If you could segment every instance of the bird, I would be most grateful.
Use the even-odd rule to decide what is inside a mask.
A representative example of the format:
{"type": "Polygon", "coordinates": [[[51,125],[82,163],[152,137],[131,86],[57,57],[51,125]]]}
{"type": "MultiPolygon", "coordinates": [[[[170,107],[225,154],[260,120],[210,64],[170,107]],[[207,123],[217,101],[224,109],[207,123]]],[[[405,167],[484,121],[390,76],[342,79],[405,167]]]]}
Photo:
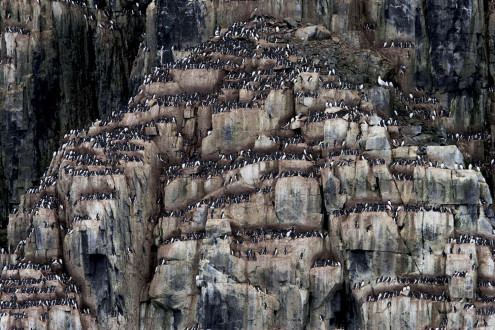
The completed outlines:
{"type": "Polygon", "coordinates": [[[388,83],[383,80],[382,79],[380,75],[378,78],[378,84],[381,86],[388,86],[388,83]]]}
{"type": "MultiPolygon", "coordinates": [[[[256,7],[253,12],[252,11],[251,17],[255,17],[258,16],[258,7],[256,7]]],[[[257,20],[256,18],[255,22],[257,20]]]]}

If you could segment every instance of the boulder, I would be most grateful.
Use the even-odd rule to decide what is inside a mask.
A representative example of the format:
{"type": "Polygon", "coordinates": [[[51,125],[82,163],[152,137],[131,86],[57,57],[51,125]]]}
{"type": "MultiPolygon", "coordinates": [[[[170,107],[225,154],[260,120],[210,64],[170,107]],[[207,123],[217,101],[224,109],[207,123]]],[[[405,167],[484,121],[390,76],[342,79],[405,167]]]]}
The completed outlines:
{"type": "Polygon", "coordinates": [[[306,41],[313,40],[323,40],[331,38],[331,34],[324,26],[318,25],[314,26],[309,26],[300,28],[296,30],[295,37],[298,39],[306,41]]]}

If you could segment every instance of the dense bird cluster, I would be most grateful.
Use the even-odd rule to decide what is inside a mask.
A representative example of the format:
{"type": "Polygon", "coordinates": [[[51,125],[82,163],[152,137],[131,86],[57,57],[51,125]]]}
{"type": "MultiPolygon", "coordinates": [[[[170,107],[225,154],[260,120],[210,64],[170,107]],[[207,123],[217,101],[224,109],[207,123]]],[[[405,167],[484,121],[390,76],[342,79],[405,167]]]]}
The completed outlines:
{"type": "Polygon", "coordinates": [[[452,277],[466,277],[467,273],[467,271],[455,271],[452,275],[452,277]]]}
{"type": "Polygon", "coordinates": [[[13,26],[11,27],[5,27],[5,32],[8,33],[18,33],[22,35],[29,35],[31,34],[31,30],[26,28],[21,28],[13,26]]]}
{"type": "Polygon", "coordinates": [[[495,314],[495,308],[493,307],[481,307],[476,309],[476,315],[491,315],[495,314]]]}
{"type": "Polygon", "coordinates": [[[90,219],[89,215],[79,216],[81,215],[77,215],[72,218],[72,222],[82,221],[84,220],[88,220],[90,219]]]}
{"type": "Polygon", "coordinates": [[[56,287],[52,285],[53,286],[40,288],[32,286],[30,287],[22,287],[21,289],[14,287],[10,288],[8,287],[4,287],[1,289],[1,293],[10,294],[20,293],[23,294],[37,294],[50,293],[54,293],[56,289],[56,287]]]}
{"type": "MultiPolygon", "coordinates": [[[[72,280],[72,278],[63,273],[59,274],[54,273],[52,266],[62,265],[62,259],[54,259],[50,262],[46,264],[39,264],[31,262],[25,262],[24,258],[18,257],[16,263],[7,263],[3,268],[3,273],[0,279],[1,292],[0,307],[0,316],[6,316],[7,315],[17,320],[25,318],[32,314],[28,309],[41,307],[46,310],[54,306],[66,306],[72,309],[78,309],[78,302],[79,298],[75,295],[82,291],[72,280]],[[40,277],[32,277],[32,275],[38,273],[40,277]],[[10,296],[7,301],[6,296],[10,296]]],[[[47,321],[48,312],[46,311],[40,314],[40,321],[47,321]]],[[[80,309],[79,313],[89,313],[89,309],[80,309]]]]}
{"type": "MultiPolygon", "coordinates": [[[[407,296],[413,298],[424,300],[429,300],[442,302],[446,301],[450,301],[450,297],[446,296],[445,291],[442,294],[438,295],[425,292],[417,291],[413,291],[408,287],[404,287],[402,290],[386,291],[374,295],[370,295],[366,298],[368,302],[375,302],[391,298],[402,296],[407,296]]],[[[387,307],[391,307],[391,303],[389,300],[387,307]]]]}
{"type": "Polygon", "coordinates": [[[184,241],[195,240],[203,239],[206,237],[206,233],[204,232],[199,232],[197,233],[188,233],[185,235],[178,236],[169,238],[164,241],[164,244],[168,244],[180,241],[184,241]]]}
{"type": "Polygon", "coordinates": [[[438,295],[433,294],[429,293],[419,292],[415,291],[411,291],[410,293],[411,297],[413,297],[417,299],[421,299],[428,300],[444,302],[445,301],[450,301],[450,297],[449,297],[445,295],[445,290],[442,294],[438,295]]]}
{"type": "MultiPolygon", "coordinates": [[[[374,295],[375,296],[370,295],[367,297],[367,301],[372,302],[379,301],[390,298],[397,297],[401,295],[401,291],[387,291],[383,292],[378,293],[380,294],[374,295]]],[[[390,307],[390,305],[387,306],[390,307]]]]}
{"type": "Polygon", "coordinates": [[[392,41],[389,43],[390,42],[385,42],[383,46],[383,48],[414,48],[414,44],[412,42],[408,41],[392,41]]]}
{"type": "Polygon", "coordinates": [[[453,237],[449,238],[449,243],[463,244],[467,244],[469,243],[478,245],[489,246],[494,246],[495,244],[495,239],[491,239],[480,237],[482,236],[468,235],[461,235],[457,237],[453,237]]]}
{"type": "Polygon", "coordinates": [[[392,210],[392,206],[390,204],[370,203],[361,204],[363,203],[357,203],[355,206],[348,210],[349,213],[353,213],[372,212],[385,212],[388,210],[392,210]]]}
{"type": "Polygon", "coordinates": [[[97,170],[79,169],[72,167],[68,164],[64,167],[64,170],[66,175],[75,176],[82,176],[87,177],[92,176],[109,175],[113,176],[118,175],[123,175],[124,173],[124,168],[120,169],[106,168],[101,170],[97,170]]]}
{"type": "Polygon", "coordinates": [[[423,203],[424,204],[415,204],[417,205],[411,204],[405,204],[404,207],[404,211],[407,212],[412,212],[416,213],[421,212],[431,212],[450,213],[454,214],[454,210],[453,208],[449,208],[442,206],[434,206],[423,203]]]}
{"type": "Polygon", "coordinates": [[[0,301],[0,309],[26,309],[32,307],[47,307],[59,305],[64,306],[68,306],[77,309],[78,305],[76,300],[72,298],[57,298],[55,299],[43,300],[37,299],[39,300],[27,300],[16,302],[18,301],[0,301]]]}
{"type": "Polygon", "coordinates": [[[50,209],[54,209],[60,207],[62,207],[59,200],[56,196],[46,195],[45,195],[35,204],[32,210],[33,211],[40,208],[50,209]]]}
{"type": "Polygon", "coordinates": [[[443,285],[448,283],[448,278],[445,276],[440,276],[432,277],[422,276],[418,278],[415,278],[397,277],[397,282],[403,284],[426,284],[443,285]]]}
{"type": "Polygon", "coordinates": [[[188,205],[184,211],[174,211],[164,212],[163,217],[179,217],[183,216],[188,212],[203,206],[209,207],[210,211],[210,216],[212,219],[215,213],[215,208],[221,207],[222,209],[228,204],[234,204],[246,202],[249,202],[251,197],[250,194],[243,194],[239,195],[231,195],[223,196],[219,198],[213,198],[204,199],[192,205],[188,205]]]}
{"type": "Polygon", "coordinates": [[[93,193],[95,194],[91,194],[80,196],[79,201],[92,200],[109,200],[114,199],[117,197],[116,194],[112,193],[93,193]]]}
{"type": "Polygon", "coordinates": [[[329,234],[320,232],[315,230],[311,231],[298,231],[293,228],[289,229],[282,229],[260,228],[255,230],[232,230],[232,234],[237,237],[240,237],[236,241],[237,244],[241,244],[245,242],[244,241],[243,236],[248,236],[251,243],[258,243],[266,240],[270,240],[288,238],[292,239],[305,238],[316,237],[325,238],[329,234]]]}
{"type": "Polygon", "coordinates": [[[457,133],[453,134],[449,134],[447,135],[448,139],[458,141],[471,141],[482,140],[486,139],[490,137],[490,133],[487,131],[477,133],[473,134],[461,134],[457,133]]]}
{"type": "Polygon", "coordinates": [[[495,281],[491,280],[482,280],[478,279],[477,282],[477,286],[480,287],[495,287],[495,281]]]}
{"type": "Polygon", "coordinates": [[[224,102],[226,103],[221,103],[216,105],[212,110],[212,114],[216,114],[230,111],[236,109],[249,108],[253,108],[255,107],[260,108],[260,104],[256,102],[244,102],[246,103],[238,102],[224,102]]]}
{"type": "Polygon", "coordinates": [[[320,260],[316,260],[313,264],[312,267],[327,267],[325,266],[340,267],[341,265],[342,264],[338,261],[335,261],[328,259],[324,259],[320,260]]]}

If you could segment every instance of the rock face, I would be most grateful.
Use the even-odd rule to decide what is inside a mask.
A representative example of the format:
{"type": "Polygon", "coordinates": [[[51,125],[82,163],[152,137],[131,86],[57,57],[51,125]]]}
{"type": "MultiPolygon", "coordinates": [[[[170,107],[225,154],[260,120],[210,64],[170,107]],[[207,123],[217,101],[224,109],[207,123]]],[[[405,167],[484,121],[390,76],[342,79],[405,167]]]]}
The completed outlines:
{"type": "MultiPolygon", "coordinates": [[[[19,203],[19,196],[36,182],[50,162],[52,152],[57,149],[59,139],[72,128],[82,127],[97,118],[108,114],[124,105],[129,96],[132,85],[130,79],[132,66],[139,49],[140,35],[145,29],[145,14],[127,1],[112,1],[107,4],[103,1],[30,1],[2,1],[0,6],[1,24],[0,69],[2,73],[0,80],[0,140],[1,151],[0,182],[2,193],[0,199],[0,216],[4,221],[10,208],[19,203]]],[[[147,3],[141,2],[143,9],[147,3]]]]}
{"type": "Polygon", "coordinates": [[[73,283],[71,278],[65,275],[56,275],[63,266],[57,261],[44,265],[20,262],[16,255],[10,255],[2,253],[2,258],[3,269],[0,281],[2,288],[1,298],[2,302],[1,324],[2,328],[17,329],[23,328],[44,329],[98,329],[96,318],[90,315],[88,309],[78,309],[82,302],[79,287],[73,283]]]}
{"type": "MultiPolygon", "coordinates": [[[[306,329],[455,328],[494,327],[494,243],[491,179],[493,162],[483,154],[491,147],[484,121],[491,91],[484,87],[490,74],[485,43],[479,53],[469,51],[478,42],[455,35],[447,41],[464,65],[453,69],[437,38],[451,27],[485,40],[486,3],[474,1],[459,10],[454,2],[398,2],[296,1],[156,1],[147,6],[145,43],[127,80],[149,72],[126,107],[116,108],[85,128],[65,134],[38,186],[24,194],[9,218],[7,251],[0,255],[2,265],[1,322],[8,328],[195,329],[306,329]],[[168,52],[171,44],[193,45],[214,34],[208,42],[168,52]],[[296,21],[322,24],[305,26],[296,21]],[[223,28],[214,31],[215,20],[223,28]]],[[[113,35],[115,22],[96,29],[99,36],[113,35]]],[[[40,2],[57,12],[73,5],[65,3],[40,2]]],[[[105,101],[121,100],[121,93],[105,101]]],[[[51,15],[61,20],[72,15],[51,15]]]]}
{"type": "MultiPolygon", "coordinates": [[[[0,80],[1,123],[0,127],[1,159],[0,174],[0,219],[6,220],[8,210],[20,203],[19,196],[38,180],[61,136],[74,128],[78,128],[121,107],[152,67],[174,60],[172,46],[186,47],[205,41],[213,34],[218,25],[224,28],[257,15],[270,15],[284,20],[284,27],[298,28],[305,39],[326,39],[332,36],[358,48],[383,48],[381,53],[388,59],[395,59],[393,68],[385,62],[377,63],[377,68],[363,64],[380,60],[365,52],[360,58],[342,49],[334,49],[327,54],[318,54],[309,46],[303,51],[321,56],[320,60],[358,82],[376,82],[376,71],[401,86],[406,96],[417,87],[423,92],[413,95],[418,98],[434,93],[442,111],[450,112],[450,119],[438,119],[447,128],[458,133],[484,129],[485,121],[493,122],[490,114],[492,96],[488,91],[494,70],[493,33],[495,24],[493,2],[472,0],[459,5],[457,1],[406,1],[388,0],[351,2],[346,0],[270,0],[260,3],[255,1],[185,0],[133,1],[40,1],[30,0],[22,2],[3,0],[0,13],[4,19],[0,23],[2,31],[0,53],[3,74],[0,80]],[[303,26],[307,23],[320,24],[316,26],[303,26]]],[[[391,108],[386,95],[374,108],[380,112],[391,108]]],[[[370,89],[368,97],[375,102],[380,96],[370,89]]],[[[274,42],[276,37],[272,36],[268,42],[274,42]]],[[[171,86],[175,94],[179,90],[171,86]]]]}

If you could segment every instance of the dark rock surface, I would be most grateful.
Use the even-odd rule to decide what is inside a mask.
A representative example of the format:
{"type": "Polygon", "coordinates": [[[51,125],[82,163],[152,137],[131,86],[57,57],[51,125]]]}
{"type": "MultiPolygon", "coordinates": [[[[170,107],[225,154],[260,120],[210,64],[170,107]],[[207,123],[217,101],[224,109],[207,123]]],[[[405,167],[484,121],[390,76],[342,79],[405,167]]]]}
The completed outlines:
{"type": "Polygon", "coordinates": [[[145,28],[144,9],[147,3],[141,2],[141,12],[132,4],[125,2],[113,2],[100,10],[95,9],[93,2],[41,1],[39,5],[36,1],[3,1],[0,9],[2,38],[2,46],[0,50],[2,77],[0,81],[0,140],[1,156],[0,185],[2,189],[0,200],[0,215],[4,220],[9,209],[19,203],[19,195],[38,181],[43,170],[48,164],[61,136],[70,130],[84,125],[125,105],[133,86],[129,80],[132,68],[145,28]],[[115,25],[110,31],[110,19],[115,25]],[[100,28],[98,24],[103,24],[106,28],[100,28]]]}

